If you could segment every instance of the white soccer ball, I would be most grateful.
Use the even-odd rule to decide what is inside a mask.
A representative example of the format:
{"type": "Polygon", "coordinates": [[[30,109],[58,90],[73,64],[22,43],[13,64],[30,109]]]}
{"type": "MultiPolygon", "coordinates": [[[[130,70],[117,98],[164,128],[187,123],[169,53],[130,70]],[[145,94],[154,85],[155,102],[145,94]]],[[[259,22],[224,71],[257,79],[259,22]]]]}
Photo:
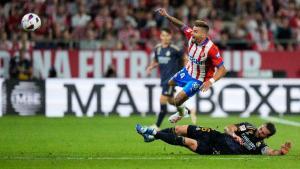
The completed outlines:
{"type": "Polygon", "coordinates": [[[29,13],[25,15],[24,15],[22,19],[22,28],[26,31],[34,31],[40,27],[41,25],[41,20],[38,15],[37,15],[33,13],[29,13]]]}

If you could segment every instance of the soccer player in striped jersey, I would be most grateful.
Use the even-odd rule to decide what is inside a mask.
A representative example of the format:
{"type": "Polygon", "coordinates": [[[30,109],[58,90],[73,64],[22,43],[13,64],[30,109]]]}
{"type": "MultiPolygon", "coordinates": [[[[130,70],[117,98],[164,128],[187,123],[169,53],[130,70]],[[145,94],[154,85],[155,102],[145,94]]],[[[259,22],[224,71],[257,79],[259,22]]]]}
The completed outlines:
{"type": "Polygon", "coordinates": [[[182,104],[196,93],[200,91],[204,92],[208,90],[214,83],[223,77],[226,73],[226,69],[223,64],[223,59],[220,55],[219,49],[208,37],[209,27],[206,22],[200,20],[196,20],[192,28],[186,25],[181,21],[172,16],[170,16],[164,8],[160,8],[155,11],[165,17],[174,24],[179,27],[180,27],[188,41],[188,51],[187,51],[189,60],[185,67],[174,75],[169,81],[169,85],[178,86],[183,87],[183,90],[177,94],[173,100],[169,103],[177,107],[178,112],[169,117],[169,121],[172,123],[175,123],[183,117],[189,112],[185,106],[182,104]]]}

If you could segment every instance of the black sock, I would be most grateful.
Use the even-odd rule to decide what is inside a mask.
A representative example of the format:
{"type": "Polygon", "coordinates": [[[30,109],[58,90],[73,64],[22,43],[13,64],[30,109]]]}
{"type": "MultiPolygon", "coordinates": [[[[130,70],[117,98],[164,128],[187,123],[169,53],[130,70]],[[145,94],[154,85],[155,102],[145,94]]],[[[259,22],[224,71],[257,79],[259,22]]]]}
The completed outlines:
{"type": "Polygon", "coordinates": [[[165,104],[161,104],[161,106],[160,104],[161,110],[158,117],[156,124],[157,127],[160,127],[162,122],[164,118],[167,113],[167,105],[165,104]]]}
{"type": "Polygon", "coordinates": [[[184,137],[175,135],[175,134],[168,133],[162,132],[156,132],[158,133],[154,136],[156,139],[160,139],[165,142],[172,145],[177,145],[184,146],[184,137]]]}
{"type": "Polygon", "coordinates": [[[161,132],[168,133],[175,134],[175,128],[174,127],[172,128],[168,128],[161,130],[161,132]]]}

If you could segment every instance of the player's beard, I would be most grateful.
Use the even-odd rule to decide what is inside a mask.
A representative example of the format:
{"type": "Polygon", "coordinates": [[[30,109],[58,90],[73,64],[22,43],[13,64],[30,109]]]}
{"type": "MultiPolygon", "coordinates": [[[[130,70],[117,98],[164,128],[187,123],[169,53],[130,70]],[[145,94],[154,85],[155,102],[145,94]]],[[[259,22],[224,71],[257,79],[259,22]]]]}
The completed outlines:
{"type": "Polygon", "coordinates": [[[206,39],[204,38],[198,41],[197,40],[193,35],[192,40],[191,42],[197,45],[199,45],[206,39]],[[200,42],[199,43],[199,41],[200,41],[200,42]]]}
{"type": "Polygon", "coordinates": [[[198,43],[196,39],[194,38],[196,37],[192,37],[192,41],[191,42],[197,45],[198,45],[198,43]]]}

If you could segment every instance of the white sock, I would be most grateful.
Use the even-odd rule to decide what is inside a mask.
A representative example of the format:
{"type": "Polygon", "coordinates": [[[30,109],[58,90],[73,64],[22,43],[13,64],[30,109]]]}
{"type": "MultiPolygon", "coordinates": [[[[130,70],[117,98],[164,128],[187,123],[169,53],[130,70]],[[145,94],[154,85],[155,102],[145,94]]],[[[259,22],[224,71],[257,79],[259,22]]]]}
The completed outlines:
{"type": "Polygon", "coordinates": [[[157,133],[158,132],[154,129],[152,133],[152,135],[156,135],[157,133]]]}

